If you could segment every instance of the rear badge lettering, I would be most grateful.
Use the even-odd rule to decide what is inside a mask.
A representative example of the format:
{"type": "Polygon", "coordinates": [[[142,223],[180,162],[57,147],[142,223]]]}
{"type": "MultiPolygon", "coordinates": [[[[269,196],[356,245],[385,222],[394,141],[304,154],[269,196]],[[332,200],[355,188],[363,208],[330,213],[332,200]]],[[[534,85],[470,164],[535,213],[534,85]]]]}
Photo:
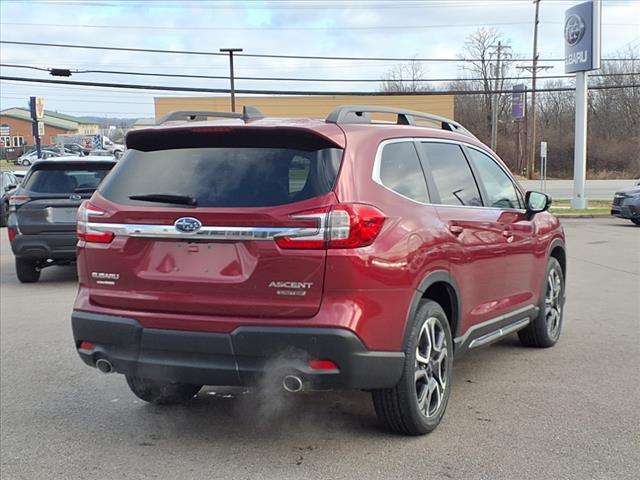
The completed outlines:
{"type": "Polygon", "coordinates": [[[93,272],[91,272],[91,277],[95,280],[97,284],[102,285],[114,285],[119,278],[119,274],[117,273],[93,272]]]}
{"type": "Polygon", "coordinates": [[[276,288],[276,294],[282,296],[305,296],[307,292],[305,291],[312,288],[313,284],[312,282],[303,282],[281,281],[271,281],[269,284],[269,288],[276,288]]]}

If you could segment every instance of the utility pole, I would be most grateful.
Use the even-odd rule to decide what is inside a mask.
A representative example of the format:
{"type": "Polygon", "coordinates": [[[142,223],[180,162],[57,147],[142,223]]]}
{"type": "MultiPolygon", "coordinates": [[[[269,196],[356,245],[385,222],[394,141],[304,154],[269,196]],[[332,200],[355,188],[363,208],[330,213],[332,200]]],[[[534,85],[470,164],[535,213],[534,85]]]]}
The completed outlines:
{"type": "Polygon", "coordinates": [[[533,49],[532,66],[516,67],[529,71],[532,75],[531,104],[530,116],[528,122],[530,125],[530,139],[529,154],[527,158],[527,179],[533,179],[535,161],[536,143],[536,77],[538,71],[553,68],[550,66],[538,66],[538,33],[540,0],[533,0],[535,4],[534,37],[533,42],[533,49]]]}
{"type": "Polygon", "coordinates": [[[528,157],[527,176],[529,179],[533,179],[536,145],[536,80],[538,56],[538,33],[540,0],[534,0],[535,4],[534,38],[533,43],[532,72],[532,94],[531,117],[531,139],[530,152],[528,157]]]}
{"type": "Polygon", "coordinates": [[[234,65],[233,54],[236,52],[241,52],[244,50],[241,48],[221,48],[219,52],[227,53],[229,54],[230,68],[230,84],[231,106],[231,111],[234,112],[236,111],[235,98],[234,69],[234,65]]]}
{"type": "MultiPolygon", "coordinates": [[[[491,149],[495,151],[497,147],[498,114],[500,94],[498,93],[492,93],[492,102],[491,141],[491,149]]],[[[506,46],[503,47],[501,41],[499,41],[496,47],[496,63],[494,71],[494,76],[495,80],[494,85],[494,91],[497,92],[501,90],[502,73],[501,56],[503,48],[508,49],[512,47],[506,46]]]]}

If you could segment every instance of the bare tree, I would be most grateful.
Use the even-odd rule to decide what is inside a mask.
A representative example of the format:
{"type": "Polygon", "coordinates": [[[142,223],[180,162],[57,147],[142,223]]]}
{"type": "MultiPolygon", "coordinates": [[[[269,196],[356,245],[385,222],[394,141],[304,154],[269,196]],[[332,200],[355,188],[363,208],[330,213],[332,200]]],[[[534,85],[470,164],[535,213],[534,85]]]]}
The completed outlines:
{"type": "Polygon", "coordinates": [[[426,73],[421,62],[414,60],[404,64],[397,64],[390,68],[388,72],[383,77],[381,85],[381,91],[388,93],[410,93],[430,90],[424,81],[426,78],[426,73]]]}
{"type": "MultiPolygon", "coordinates": [[[[484,91],[483,98],[483,112],[487,130],[491,129],[492,95],[491,90],[505,90],[510,82],[505,81],[504,77],[510,76],[512,72],[511,62],[502,62],[499,72],[497,68],[497,46],[500,41],[502,45],[501,59],[506,60],[511,59],[510,46],[510,41],[504,38],[502,34],[496,28],[480,28],[468,36],[465,42],[463,54],[459,57],[465,60],[460,67],[467,76],[480,80],[470,80],[466,83],[471,89],[484,91]]],[[[498,116],[503,118],[509,107],[509,96],[498,95],[498,116]]]]}

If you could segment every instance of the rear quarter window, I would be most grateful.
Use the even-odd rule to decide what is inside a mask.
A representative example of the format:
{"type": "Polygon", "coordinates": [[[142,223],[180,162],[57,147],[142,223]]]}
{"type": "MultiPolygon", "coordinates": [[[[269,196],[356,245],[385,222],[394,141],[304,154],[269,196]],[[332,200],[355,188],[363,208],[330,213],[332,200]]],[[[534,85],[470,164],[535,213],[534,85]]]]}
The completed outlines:
{"type": "Polygon", "coordinates": [[[425,177],[413,142],[409,141],[390,143],[383,148],[380,164],[379,179],[382,184],[391,190],[403,196],[418,202],[426,203],[429,201],[425,177]]]}

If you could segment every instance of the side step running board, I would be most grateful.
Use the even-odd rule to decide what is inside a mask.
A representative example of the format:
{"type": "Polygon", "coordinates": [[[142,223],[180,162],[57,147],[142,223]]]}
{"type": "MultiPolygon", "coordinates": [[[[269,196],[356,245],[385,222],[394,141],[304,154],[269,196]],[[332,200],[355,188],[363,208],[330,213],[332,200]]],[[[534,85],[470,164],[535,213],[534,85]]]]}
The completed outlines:
{"type": "Polygon", "coordinates": [[[507,335],[515,332],[527,326],[531,321],[529,317],[526,317],[512,324],[486,334],[471,341],[468,348],[471,349],[483,346],[493,342],[507,335]]]}

